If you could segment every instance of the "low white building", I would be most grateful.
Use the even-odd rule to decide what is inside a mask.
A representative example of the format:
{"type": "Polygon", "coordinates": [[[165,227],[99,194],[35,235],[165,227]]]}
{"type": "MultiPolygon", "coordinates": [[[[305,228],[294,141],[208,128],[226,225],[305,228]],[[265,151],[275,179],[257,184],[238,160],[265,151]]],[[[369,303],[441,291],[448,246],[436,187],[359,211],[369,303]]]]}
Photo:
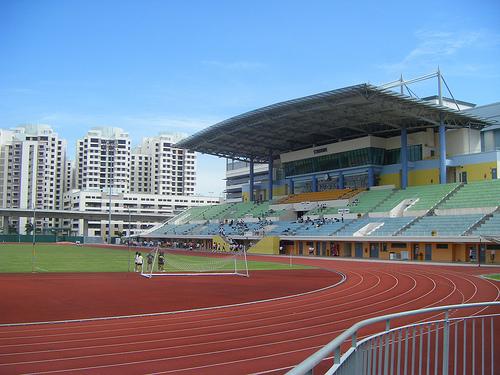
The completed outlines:
{"type": "MultiPolygon", "coordinates": [[[[170,195],[127,193],[123,193],[116,191],[111,196],[111,203],[112,213],[132,213],[155,214],[163,214],[162,221],[152,222],[135,222],[131,223],[131,235],[141,234],[141,232],[169,219],[186,209],[195,206],[200,206],[219,203],[219,198],[211,197],[170,195]]],[[[109,194],[105,192],[89,190],[78,190],[76,189],[69,192],[64,195],[64,209],[69,210],[87,212],[109,212],[109,194]]],[[[73,220],[69,223],[72,234],[106,238],[108,234],[108,220],[92,221],[88,222],[88,228],[84,228],[84,220],[73,220]]],[[[118,237],[122,233],[128,235],[129,230],[127,221],[120,221],[112,219],[112,226],[111,233],[112,237],[118,237]]]]}

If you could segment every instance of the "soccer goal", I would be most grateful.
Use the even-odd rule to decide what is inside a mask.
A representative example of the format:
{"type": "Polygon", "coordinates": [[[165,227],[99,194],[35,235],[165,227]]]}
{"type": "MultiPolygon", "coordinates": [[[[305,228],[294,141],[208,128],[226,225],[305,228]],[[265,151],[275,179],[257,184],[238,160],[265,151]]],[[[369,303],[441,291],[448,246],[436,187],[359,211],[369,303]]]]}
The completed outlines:
{"type": "Polygon", "coordinates": [[[233,275],[249,277],[247,257],[245,251],[237,252],[217,252],[170,250],[166,250],[155,248],[145,255],[143,263],[141,275],[145,277],[150,278],[157,276],[210,276],[233,275]]]}

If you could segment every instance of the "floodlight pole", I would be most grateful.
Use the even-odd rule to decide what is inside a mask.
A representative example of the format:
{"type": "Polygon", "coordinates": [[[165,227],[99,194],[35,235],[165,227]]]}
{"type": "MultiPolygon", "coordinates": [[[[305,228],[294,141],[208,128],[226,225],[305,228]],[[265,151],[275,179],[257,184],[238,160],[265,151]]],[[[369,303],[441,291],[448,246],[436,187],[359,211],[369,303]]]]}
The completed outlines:
{"type": "Polygon", "coordinates": [[[36,207],[34,203],[33,206],[33,223],[32,227],[33,231],[32,242],[32,273],[36,272],[35,271],[35,260],[36,256],[35,249],[35,243],[36,237],[35,239],[36,233],[36,207]]]}
{"type": "Polygon", "coordinates": [[[115,144],[113,140],[108,140],[107,144],[108,148],[108,153],[109,157],[108,158],[110,161],[109,172],[110,176],[109,187],[109,205],[108,228],[108,245],[111,245],[111,238],[112,212],[111,214],[112,206],[112,195],[113,175],[114,169],[112,164],[110,163],[114,161],[114,157],[111,160],[111,155],[115,156],[114,155],[115,148],[115,144]]]}
{"type": "Polygon", "coordinates": [[[128,271],[130,274],[131,265],[130,248],[131,230],[131,216],[130,207],[131,206],[127,205],[128,213],[128,242],[127,246],[128,250],[128,271]]]}

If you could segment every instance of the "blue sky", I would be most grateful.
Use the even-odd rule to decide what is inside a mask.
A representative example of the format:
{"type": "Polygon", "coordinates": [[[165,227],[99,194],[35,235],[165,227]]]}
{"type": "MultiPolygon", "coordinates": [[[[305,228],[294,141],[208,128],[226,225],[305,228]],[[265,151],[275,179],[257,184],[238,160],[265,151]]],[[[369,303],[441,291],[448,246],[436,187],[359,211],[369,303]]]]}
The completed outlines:
{"type": "MultiPolygon", "coordinates": [[[[25,123],[48,123],[69,142],[68,154],[73,158],[75,141],[93,126],[117,126],[127,129],[136,145],[143,136],[153,135],[163,131],[192,133],[229,117],[276,102],[362,82],[378,84],[397,79],[401,73],[407,77],[431,73],[439,65],[456,98],[481,104],[500,101],[500,1],[340,2],[336,1],[100,1],[0,0],[0,128],[9,128],[25,123]]],[[[199,194],[218,194],[224,189],[224,160],[203,155],[199,160],[199,194]]],[[[436,94],[435,83],[427,83],[412,87],[420,96],[436,94]]]]}

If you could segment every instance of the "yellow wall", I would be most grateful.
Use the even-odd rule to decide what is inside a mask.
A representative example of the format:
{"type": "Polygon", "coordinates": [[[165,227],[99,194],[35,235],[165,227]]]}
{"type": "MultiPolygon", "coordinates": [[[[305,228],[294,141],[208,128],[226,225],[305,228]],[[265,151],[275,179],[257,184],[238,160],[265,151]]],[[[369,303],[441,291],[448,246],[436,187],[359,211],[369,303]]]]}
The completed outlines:
{"type": "Polygon", "coordinates": [[[490,263],[500,264],[500,251],[498,250],[486,250],[486,259],[485,257],[486,263],[490,263]]]}
{"type": "Polygon", "coordinates": [[[269,254],[279,254],[279,244],[280,242],[279,237],[271,236],[269,237],[265,237],[263,238],[253,246],[249,248],[248,253],[269,254]]]}
{"type": "Polygon", "coordinates": [[[433,244],[432,253],[432,261],[444,261],[449,262],[453,261],[453,244],[448,244],[448,249],[442,249],[436,248],[436,244],[433,244]]]}
{"type": "MultiPolygon", "coordinates": [[[[462,167],[457,167],[456,170],[459,173],[463,172],[467,172],[467,177],[468,181],[478,181],[487,180],[491,179],[491,168],[497,168],[497,162],[495,161],[493,162],[482,163],[465,165],[462,167]],[[485,177],[486,174],[486,179],[485,177]]],[[[457,179],[458,182],[458,176],[457,179]]]]}
{"type": "Polygon", "coordinates": [[[286,195],[288,194],[287,187],[286,185],[282,185],[280,186],[274,186],[273,189],[273,196],[279,196],[286,195]]]}
{"type": "Polygon", "coordinates": [[[399,173],[395,173],[393,174],[381,174],[380,176],[379,185],[395,185],[398,189],[400,186],[400,175],[399,173]]]}
{"type": "Polygon", "coordinates": [[[438,184],[439,182],[439,169],[427,169],[425,170],[410,170],[408,176],[408,182],[409,186],[423,185],[438,184]]]}
{"type": "MultiPolygon", "coordinates": [[[[467,172],[468,181],[479,181],[487,179],[491,179],[491,168],[498,168],[497,162],[493,160],[493,162],[470,164],[460,167],[456,167],[457,176],[456,177],[457,183],[459,180],[459,172],[467,172]]],[[[408,185],[411,186],[437,184],[439,183],[439,168],[434,168],[436,169],[409,170],[408,175],[408,185]]],[[[391,174],[384,174],[380,175],[380,185],[394,185],[398,188],[400,188],[400,173],[395,173],[391,174]]]]}
{"type": "Polygon", "coordinates": [[[450,244],[453,248],[453,261],[465,262],[468,261],[468,252],[465,244],[450,244]]]}

